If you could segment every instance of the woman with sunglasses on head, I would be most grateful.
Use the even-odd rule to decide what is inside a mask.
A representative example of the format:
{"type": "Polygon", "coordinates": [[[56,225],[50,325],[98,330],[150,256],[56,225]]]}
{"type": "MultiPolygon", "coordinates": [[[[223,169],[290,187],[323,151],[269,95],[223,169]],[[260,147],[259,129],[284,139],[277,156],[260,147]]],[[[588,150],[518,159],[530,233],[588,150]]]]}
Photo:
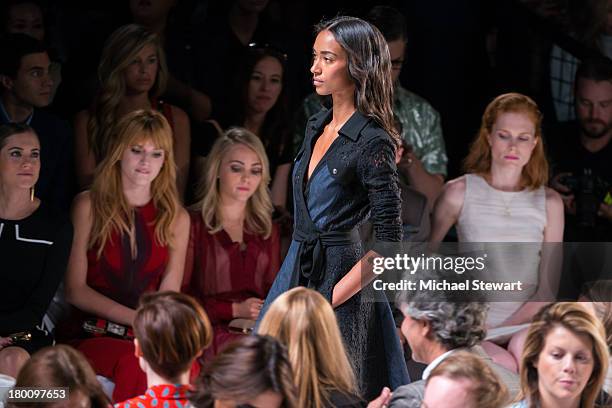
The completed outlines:
{"type": "Polygon", "coordinates": [[[141,294],[163,290],[179,291],[182,279],[189,231],[189,216],[180,204],[175,184],[176,168],[173,158],[172,130],[163,115],[151,110],[139,110],[126,114],[116,126],[117,134],[98,170],[91,189],[76,196],[71,216],[75,227],[75,236],[69,261],[65,285],[66,299],[78,309],[64,331],[64,338],[87,356],[97,373],[116,382],[113,394],[114,400],[121,401],[140,394],[146,389],[146,377],[138,366],[128,328],[132,325],[141,294]]]}
{"type": "Polygon", "coordinates": [[[287,353],[286,348],[273,338],[268,336],[245,336],[232,343],[205,368],[195,385],[196,388],[189,399],[195,408],[299,408],[296,390],[293,381],[293,372],[287,353]]]}
{"type": "Polygon", "coordinates": [[[49,327],[43,323],[43,318],[64,275],[72,239],[72,226],[67,217],[57,213],[35,196],[35,186],[39,176],[41,161],[41,151],[38,137],[30,126],[23,124],[9,124],[0,126],[0,259],[2,263],[0,278],[0,373],[14,377],[32,353],[41,348],[53,344],[54,339],[49,327]]]}
{"type": "Polygon", "coordinates": [[[91,108],[80,112],[75,118],[75,144],[77,181],[81,189],[88,188],[92,183],[95,169],[107,155],[117,133],[115,128],[120,119],[129,113],[139,109],[153,109],[162,113],[171,126],[174,158],[177,167],[176,182],[181,202],[185,196],[189,167],[190,145],[190,127],[188,118],[184,111],[159,99],[165,90],[168,74],[164,52],[159,37],[141,26],[134,24],[119,27],[108,39],[103,50],[98,70],[99,90],[91,108]]]}
{"type": "Polygon", "coordinates": [[[296,158],[293,182],[295,217],[293,239],[285,260],[264,305],[264,312],[272,301],[282,293],[296,286],[307,286],[320,292],[335,308],[339,326],[363,396],[369,400],[379,395],[382,388],[389,385],[393,388],[409,381],[402,353],[387,300],[369,284],[373,276],[369,260],[382,247],[378,247],[364,255],[357,227],[371,216],[378,243],[402,241],[398,179],[394,156],[400,139],[394,127],[391,107],[393,87],[391,76],[391,63],[387,45],[381,33],[367,22],[353,17],[338,17],[318,25],[311,70],[316,91],[321,95],[332,95],[332,110],[323,110],[309,119],[302,147],[296,158]]]}

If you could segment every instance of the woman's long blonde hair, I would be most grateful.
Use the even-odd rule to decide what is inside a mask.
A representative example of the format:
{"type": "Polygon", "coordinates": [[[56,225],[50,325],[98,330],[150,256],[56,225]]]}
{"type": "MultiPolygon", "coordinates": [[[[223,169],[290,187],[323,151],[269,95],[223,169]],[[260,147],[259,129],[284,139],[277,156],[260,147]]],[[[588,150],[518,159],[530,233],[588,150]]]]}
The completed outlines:
{"type": "Polygon", "coordinates": [[[330,405],[329,396],[330,391],[336,390],[352,396],[357,394],[356,382],[352,366],[349,362],[339,329],[335,314],[331,306],[323,296],[316,291],[302,287],[297,287],[286,292],[277,298],[271,305],[260,324],[257,334],[275,337],[288,348],[290,360],[295,376],[300,408],[320,408],[330,405]]]}
{"type": "Polygon", "coordinates": [[[539,312],[530,326],[525,342],[521,359],[520,377],[521,383],[521,399],[527,399],[529,408],[539,407],[540,401],[540,394],[538,384],[538,371],[535,364],[540,354],[544,348],[547,335],[556,327],[562,327],[577,335],[585,335],[592,341],[594,364],[592,373],[581,395],[581,408],[594,408],[596,400],[602,388],[608,368],[609,360],[609,354],[603,324],[583,306],[575,302],[562,302],[549,305],[539,312]]]}
{"type": "Polygon", "coordinates": [[[171,226],[180,208],[176,183],[176,168],[173,151],[172,131],[167,121],[162,114],[151,110],[138,110],[125,115],[116,126],[117,135],[107,154],[97,168],[91,190],[92,215],[93,223],[88,244],[89,248],[97,247],[97,256],[100,257],[113,232],[129,235],[133,257],[136,249],[133,212],[133,208],[128,204],[122,188],[121,159],[124,152],[132,146],[140,142],[150,140],[156,147],[164,151],[164,162],[158,175],[153,181],[151,187],[152,202],[156,209],[155,228],[155,238],[160,245],[172,245],[171,226]]]}
{"type": "Polygon", "coordinates": [[[150,91],[150,98],[158,97],[165,91],[168,74],[164,51],[160,39],[156,34],[137,24],[130,24],[121,27],[114,31],[105,43],[98,69],[98,77],[100,88],[96,96],[87,126],[89,146],[99,163],[106,154],[108,149],[112,143],[112,139],[116,134],[114,128],[118,121],[118,107],[126,92],[126,86],[124,78],[124,72],[141,50],[148,45],[153,45],[157,53],[158,69],[154,84],[150,91]]]}
{"type": "Polygon", "coordinates": [[[504,113],[524,113],[533,121],[535,128],[535,139],[537,143],[533,150],[529,161],[522,170],[523,186],[530,189],[536,189],[548,182],[548,164],[545,154],[541,129],[542,115],[537,105],[530,97],[517,93],[506,93],[498,96],[487,106],[483,115],[480,128],[467,156],[464,161],[464,170],[470,173],[485,174],[490,171],[492,162],[491,149],[488,138],[498,117],[504,113]]]}
{"type": "Polygon", "coordinates": [[[245,223],[246,228],[249,232],[261,235],[266,239],[270,236],[272,229],[272,216],[273,208],[268,186],[270,181],[269,162],[263,145],[260,139],[251,132],[243,128],[237,127],[228,130],[222,137],[218,138],[206,160],[204,177],[199,186],[197,194],[198,201],[193,208],[201,211],[204,223],[211,233],[216,233],[222,229],[220,214],[219,172],[223,159],[232,146],[241,144],[253,150],[257,155],[262,165],[262,176],[260,184],[248,201],[246,208],[245,223]]]}

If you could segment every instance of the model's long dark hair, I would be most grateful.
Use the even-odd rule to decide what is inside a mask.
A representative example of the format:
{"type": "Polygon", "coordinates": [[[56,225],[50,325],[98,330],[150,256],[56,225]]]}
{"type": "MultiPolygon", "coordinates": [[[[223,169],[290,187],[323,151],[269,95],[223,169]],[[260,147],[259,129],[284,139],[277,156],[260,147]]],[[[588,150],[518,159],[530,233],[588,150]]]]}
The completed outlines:
{"type": "Polygon", "coordinates": [[[326,30],[331,32],[336,40],[348,55],[348,72],[356,87],[355,96],[355,106],[359,112],[377,121],[395,141],[399,145],[400,137],[394,126],[392,107],[393,91],[390,56],[387,44],[383,36],[378,29],[365,21],[358,18],[346,16],[340,16],[320,23],[315,27],[316,34],[326,30]]]}

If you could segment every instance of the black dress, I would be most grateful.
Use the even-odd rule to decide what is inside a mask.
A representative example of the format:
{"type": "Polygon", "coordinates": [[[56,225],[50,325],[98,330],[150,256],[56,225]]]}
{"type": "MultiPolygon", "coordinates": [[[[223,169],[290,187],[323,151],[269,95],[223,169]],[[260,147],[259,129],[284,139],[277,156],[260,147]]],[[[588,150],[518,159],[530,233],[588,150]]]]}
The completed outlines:
{"type": "Polygon", "coordinates": [[[29,216],[20,220],[10,220],[0,219],[0,258],[1,262],[0,285],[0,337],[24,331],[30,331],[33,337],[31,341],[16,344],[31,353],[44,346],[49,345],[53,342],[53,338],[42,323],[46,311],[65,273],[72,242],[73,229],[68,218],[52,210],[43,202],[38,209],[29,216]]]}
{"type": "MultiPolygon", "coordinates": [[[[309,119],[302,148],[296,157],[293,175],[295,216],[293,240],[283,264],[265,302],[262,317],[271,302],[282,293],[295,286],[305,286],[315,289],[330,301],[334,287],[364,255],[358,232],[359,226],[371,215],[377,242],[400,242],[402,237],[402,226],[400,218],[401,204],[395,160],[395,148],[391,137],[373,120],[357,112],[351,116],[314,170],[310,179],[306,181],[309,163],[315,141],[331,118],[331,110],[324,110],[309,119]]],[[[341,332],[364,397],[369,400],[379,395],[383,386],[396,387],[409,382],[408,376],[390,308],[386,298],[374,290],[370,284],[335,310],[341,332]]]]}

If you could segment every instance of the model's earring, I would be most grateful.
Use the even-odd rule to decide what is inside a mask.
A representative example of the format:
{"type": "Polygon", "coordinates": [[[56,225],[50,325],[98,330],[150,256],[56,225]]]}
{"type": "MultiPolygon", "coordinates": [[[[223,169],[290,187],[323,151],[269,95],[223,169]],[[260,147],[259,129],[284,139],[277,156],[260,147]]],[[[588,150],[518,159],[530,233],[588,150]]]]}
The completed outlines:
{"type": "Polygon", "coordinates": [[[35,189],[33,185],[30,190],[30,201],[32,202],[34,201],[35,193],[35,189]]]}

